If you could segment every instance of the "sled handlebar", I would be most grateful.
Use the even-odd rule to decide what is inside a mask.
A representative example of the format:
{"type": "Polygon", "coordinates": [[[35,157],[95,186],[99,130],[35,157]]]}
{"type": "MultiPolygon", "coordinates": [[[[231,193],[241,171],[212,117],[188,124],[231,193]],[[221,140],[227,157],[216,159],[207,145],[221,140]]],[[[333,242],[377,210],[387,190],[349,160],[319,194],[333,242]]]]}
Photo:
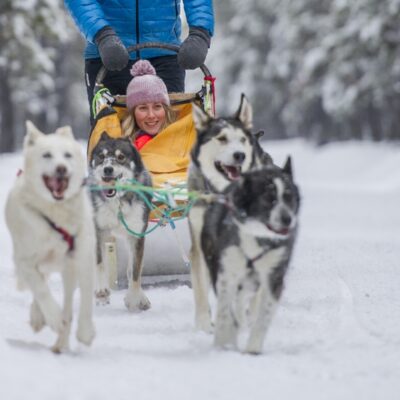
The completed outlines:
{"type": "MultiPolygon", "coordinates": [[[[177,45],[173,45],[159,42],[149,42],[145,43],[141,43],[131,46],[127,48],[128,53],[130,53],[144,49],[155,49],[153,48],[169,50],[178,53],[180,48],[181,47],[177,45]]],[[[108,71],[103,65],[100,69],[96,77],[95,86],[95,92],[97,87],[101,85],[108,71]]],[[[211,74],[209,70],[204,63],[199,67],[204,75],[205,76],[210,76],[211,74]]]]}

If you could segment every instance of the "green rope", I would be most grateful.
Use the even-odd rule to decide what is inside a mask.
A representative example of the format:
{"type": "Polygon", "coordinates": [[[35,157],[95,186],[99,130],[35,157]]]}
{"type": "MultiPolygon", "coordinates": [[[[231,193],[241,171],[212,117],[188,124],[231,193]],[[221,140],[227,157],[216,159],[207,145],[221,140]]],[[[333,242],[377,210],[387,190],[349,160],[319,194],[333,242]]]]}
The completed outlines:
{"type": "Polygon", "coordinates": [[[165,226],[168,222],[172,229],[175,229],[175,222],[186,218],[195,201],[200,195],[196,192],[188,192],[186,189],[186,185],[176,185],[175,187],[166,189],[160,189],[146,186],[133,179],[129,179],[126,184],[117,183],[113,185],[102,186],[98,185],[89,185],[90,191],[102,191],[106,189],[113,189],[117,191],[124,191],[133,192],[143,199],[144,202],[149,209],[154,212],[159,220],[155,226],[148,230],[142,233],[131,230],[128,225],[121,210],[118,213],[118,218],[121,223],[130,234],[139,238],[144,237],[159,227],[165,226]],[[186,205],[178,206],[172,206],[170,199],[177,195],[186,196],[189,200],[186,205]],[[162,209],[151,202],[146,194],[151,194],[155,201],[166,205],[167,208],[162,209]],[[172,216],[178,212],[181,216],[172,216]]]}
{"type": "Polygon", "coordinates": [[[142,238],[154,231],[157,228],[162,225],[159,223],[158,222],[155,226],[148,230],[142,233],[136,232],[130,229],[125,219],[121,210],[118,213],[118,218],[127,231],[129,233],[134,236],[141,238],[142,238]]]}

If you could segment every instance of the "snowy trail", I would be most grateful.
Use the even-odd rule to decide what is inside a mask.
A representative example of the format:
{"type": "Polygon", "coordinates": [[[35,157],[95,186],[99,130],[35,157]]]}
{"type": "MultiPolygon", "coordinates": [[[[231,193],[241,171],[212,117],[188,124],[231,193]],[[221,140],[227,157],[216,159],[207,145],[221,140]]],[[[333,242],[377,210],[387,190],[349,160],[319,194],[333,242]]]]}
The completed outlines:
{"type": "MultiPolygon", "coordinates": [[[[400,214],[399,210],[400,180],[398,169],[400,162],[400,146],[360,143],[333,144],[317,149],[299,140],[265,143],[278,165],[290,153],[293,158],[295,173],[303,198],[299,236],[281,304],[266,339],[264,355],[256,357],[212,349],[212,336],[193,331],[193,303],[191,289],[183,285],[175,289],[155,288],[146,290],[153,306],[150,311],[140,314],[128,314],[123,305],[123,291],[113,292],[111,306],[95,308],[95,321],[98,334],[91,349],[80,346],[73,337],[71,353],[60,356],[52,355],[47,348],[54,340],[54,334],[47,329],[36,335],[28,326],[29,293],[15,291],[10,240],[1,214],[0,233],[0,399],[62,400],[121,399],[188,399],[194,400],[279,399],[335,400],[371,399],[398,400],[400,391],[400,214]]],[[[0,155],[0,180],[2,184],[0,207],[4,208],[5,197],[20,165],[20,155],[0,155]]],[[[54,279],[53,287],[60,294],[60,282],[54,279]]]]}

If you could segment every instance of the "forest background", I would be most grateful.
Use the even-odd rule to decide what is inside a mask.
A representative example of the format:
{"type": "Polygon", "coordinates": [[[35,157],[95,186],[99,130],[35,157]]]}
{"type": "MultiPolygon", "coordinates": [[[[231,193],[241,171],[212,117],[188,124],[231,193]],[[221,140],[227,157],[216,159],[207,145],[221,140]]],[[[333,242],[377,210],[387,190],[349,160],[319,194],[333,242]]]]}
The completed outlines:
{"type": "MultiPolygon", "coordinates": [[[[235,111],[242,91],[247,95],[254,107],[256,128],[265,130],[267,138],[275,139],[301,137],[319,144],[352,139],[374,141],[400,140],[400,0],[246,0],[214,1],[216,31],[206,63],[216,77],[217,103],[218,115],[235,111]]],[[[10,152],[20,148],[25,129],[24,121],[31,118],[42,131],[51,131],[59,125],[72,125],[76,136],[86,139],[89,133],[88,108],[84,79],[82,54],[84,42],[60,0],[2,0],[0,6],[0,152],[10,152]]],[[[186,89],[199,88],[202,80],[196,74],[188,73],[186,89]]]]}

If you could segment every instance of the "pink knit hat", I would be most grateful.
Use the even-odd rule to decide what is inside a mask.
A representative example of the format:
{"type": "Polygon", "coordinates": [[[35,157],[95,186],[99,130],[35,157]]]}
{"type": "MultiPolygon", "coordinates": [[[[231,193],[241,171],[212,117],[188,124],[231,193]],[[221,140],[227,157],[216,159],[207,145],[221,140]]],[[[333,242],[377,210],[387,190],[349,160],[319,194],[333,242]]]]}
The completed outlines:
{"type": "Polygon", "coordinates": [[[131,68],[130,72],[133,78],[128,85],[126,95],[126,104],[128,109],[131,110],[139,104],[154,102],[160,102],[170,106],[170,102],[166,86],[162,79],[157,76],[154,67],[146,60],[139,60],[131,68]]]}

